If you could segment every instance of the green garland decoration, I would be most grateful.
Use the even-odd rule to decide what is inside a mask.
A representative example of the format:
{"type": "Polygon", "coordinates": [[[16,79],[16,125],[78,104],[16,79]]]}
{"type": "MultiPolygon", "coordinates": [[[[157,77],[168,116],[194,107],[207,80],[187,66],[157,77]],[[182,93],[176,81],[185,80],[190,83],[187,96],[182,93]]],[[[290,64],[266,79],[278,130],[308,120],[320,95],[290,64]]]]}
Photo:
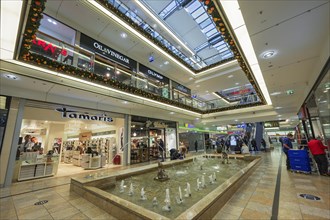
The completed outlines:
{"type": "MultiPolygon", "coordinates": [[[[32,42],[36,37],[36,32],[40,25],[40,21],[42,18],[42,14],[45,8],[45,4],[47,0],[32,0],[29,14],[23,36],[23,41],[20,53],[19,59],[25,62],[30,63],[47,68],[48,69],[75,77],[90,81],[96,83],[108,86],[112,88],[117,89],[122,91],[140,96],[148,99],[157,101],[184,109],[192,111],[197,113],[206,114],[219,112],[255,106],[262,105],[262,102],[256,103],[252,103],[244,105],[235,105],[216,109],[206,110],[205,111],[189,106],[183,104],[179,102],[162,97],[131,86],[127,85],[116,80],[87,71],[65,64],[60,63],[56,61],[38,54],[32,53],[30,51],[32,42]]],[[[109,7],[111,6],[109,3],[109,7]]]]}
{"type": "Polygon", "coordinates": [[[36,38],[36,32],[40,26],[40,22],[43,17],[42,13],[44,12],[45,6],[47,0],[32,0],[26,24],[25,29],[23,36],[22,45],[20,53],[20,55],[23,59],[29,56],[29,52],[31,48],[32,41],[36,38]]]}

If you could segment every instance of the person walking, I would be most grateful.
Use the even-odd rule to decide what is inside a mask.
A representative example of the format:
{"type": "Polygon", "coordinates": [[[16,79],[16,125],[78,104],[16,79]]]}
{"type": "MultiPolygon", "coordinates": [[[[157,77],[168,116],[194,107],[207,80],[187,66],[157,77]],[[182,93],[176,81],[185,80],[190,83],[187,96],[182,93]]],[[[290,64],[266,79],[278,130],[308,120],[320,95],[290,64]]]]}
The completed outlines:
{"type": "Polygon", "coordinates": [[[291,167],[290,166],[290,161],[288,155],[288,151],[293,148],[292,143],[293,137],[292,133],[288,133],[287,136],[288,137],[283,137],[282,140],[282,145],[283,151],[286,155],[286,163],[287,169],[288,171],[291,167]]]}
{"type": "Polygon", "coordinates": [[[325,149],[327,149],[327,146],[324,146],[321,140],[313,138],[308,143],[308,148],[309,148],[311,153],[313,156],[315,161],[316,161],[320,175],[326,176],[329,175],[328,170],[328,161],[326,155],[325,149]]]}
{"type": "Polygon", "coordinates": [[[198,141],[196,140],[194,144],[195,144],[195,151],[198,152],[198,141]]]}

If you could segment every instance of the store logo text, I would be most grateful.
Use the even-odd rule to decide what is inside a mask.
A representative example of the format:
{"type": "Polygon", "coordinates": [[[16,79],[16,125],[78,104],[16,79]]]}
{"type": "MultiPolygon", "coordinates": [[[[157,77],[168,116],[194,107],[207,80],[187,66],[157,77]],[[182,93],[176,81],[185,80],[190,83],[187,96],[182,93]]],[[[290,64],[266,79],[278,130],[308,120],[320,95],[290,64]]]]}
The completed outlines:
{"type": "Polygon", "coordinates": [[[56,46],[54,46],[50,43],[46,43],[45,41],[39,39],[35,39],[31,42],[34,44],[41,47],[47,52],[49,50],[53,54],[57,51],[55,50],[60,50],[60,54],[64,56],[67,56],[67,50],[65,49],[60,48],[56,46]]]}
{"type": "Polygon", "coordinates": [[[111,117],[107,117],[105,114],[101,115],[90,115],[89,113],[85,112],[80,112],[76,111],[68,110],[65,108],[59,108],[55,110],[61,112],[63,118],[76,119],[89,120],[94,121],[98,121],[113,122],[113,120],[111,117]]]}
{"type": "Polygon", "coordinates": [[[94,47],[102,51],[102,52],[106,53],[111,56],[116,58],[128,64],[129,64],[129,59],[128,59],[117,53],[108,48],[106,48],[96,42],[93,43],[94,47]]]}

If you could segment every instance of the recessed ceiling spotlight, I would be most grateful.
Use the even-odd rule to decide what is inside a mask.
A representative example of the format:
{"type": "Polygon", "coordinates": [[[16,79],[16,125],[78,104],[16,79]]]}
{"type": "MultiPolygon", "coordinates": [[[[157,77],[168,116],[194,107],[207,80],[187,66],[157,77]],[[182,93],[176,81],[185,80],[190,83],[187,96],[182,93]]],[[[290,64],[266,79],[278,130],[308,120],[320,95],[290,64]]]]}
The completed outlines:
{"type": "Polygon", "coordinates": [[[265,51],[264,54],[263,52],[261,56],[263,57],[261,58],[268,59],[272,57],[276,54],[276,52],[272,50],[268,51],[265,51]]]}
{"type": "Polygon", "coordinates": [[[125,104],[129,103],[126,101],[121,102],[124,104],[125,104]]]}
{"type": "Polygon", "coordinates": [[[117,69],[116,74],[120,74],[120,71],[118,70],[117,69]]]}
{"type": "Polygon", "coordinates": [[[229,75],[228,78],[232,78],[233,76],[234,75],[229,75]]]}
{"type": "Polygon", "coordinates": [[[193,80],[193,77],[190,77],[189,80],[193,80]]]}
{"type": "Polygon", "coordinates": [[[153,28],[157,28],[157,24],[153,24],[152,26],[153,28]]]}
{"type": "Polygon", "coordinates": [[[169,64],[169,61],[165,61],[164,64],[167,65],[169,64]]]}
{"type": "Polygon", "coordinates": [[[5,77],[11,80],[18,80],[19,78],[17,76],[10,74],[6,74],[5,77]]]}
{"type": "Polygon", "coordinates": [[[127,34],[124,32],[123,32],[119,35],[123,38],[127,38],[127,34]]]}
{"type": "Polygon", "coordinates": [[[55,25],[57,25],[57,22],[53,21],[52,23],[55,25]]]}
{"type": "Polygon", "coordinates": [[[196,85],[196,87],[200,87],[200,85],[196,85]]]}
{"type": "Polygon", "coordinates": [[[175,112],[171,112],[169,113],[173,115],[174,113],[175,112]]]}
{"type": "Polygon", "coordinates": [[[46,123],[48,123],[47,119],[45,122],[46,123]]]}
{"type": "Polygon", "coordinates": [[[284,107],[275,107],[275,109],[282,109],[284,107]]]}
{"type": "Polygon", "coordinates": [[[235,123],[236,122],[239,120],[235,119],[235,123]]]}
{"type": "Polygon", "coordinates": [[[235,83],[235,85],[239,85],[241,83],[236,82],[238,83],[235,83]]]}
{"type": "Polygon", "coordinates": [[[107,73],[106,76],[109,77],[110,77],[110,73],[107,73]]]}

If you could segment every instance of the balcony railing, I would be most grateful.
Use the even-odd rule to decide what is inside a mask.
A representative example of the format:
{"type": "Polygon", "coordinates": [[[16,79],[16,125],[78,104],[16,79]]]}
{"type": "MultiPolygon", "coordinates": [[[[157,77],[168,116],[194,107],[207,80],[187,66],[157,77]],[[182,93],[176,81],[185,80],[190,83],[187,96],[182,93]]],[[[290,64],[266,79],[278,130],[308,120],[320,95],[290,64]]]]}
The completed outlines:
{"type": "Polygon", "coordinates": [[[256,103],[260,101],[257,95],[247,95],[242,97],[240,101],[232,104],[228,104],[221,99],[216,99],[209,101],[203,101],[169,87],[169,85],[146,77],[139,73],[134,72],[113,62],[99,54],[94,53],[77,46],[73,46],[42,32],[38,31],[36,35],[36,39],[32,42],[30,53],[45,57],[57,63],[73,67],[82,72],[91,73],[103,81],[106,79],[121,85],[125,85],[130,88],[135,88],[145,92],[145,94],[152,94],[164,98],[160,101],[168,100],[175,101],[170,103],[177,103],[181,107],[190,107],[186,109],[195,110],[202,113],[208,110],[214,110],[219,109],[233,105],[245,105],[251,103],[256,103]]]}

